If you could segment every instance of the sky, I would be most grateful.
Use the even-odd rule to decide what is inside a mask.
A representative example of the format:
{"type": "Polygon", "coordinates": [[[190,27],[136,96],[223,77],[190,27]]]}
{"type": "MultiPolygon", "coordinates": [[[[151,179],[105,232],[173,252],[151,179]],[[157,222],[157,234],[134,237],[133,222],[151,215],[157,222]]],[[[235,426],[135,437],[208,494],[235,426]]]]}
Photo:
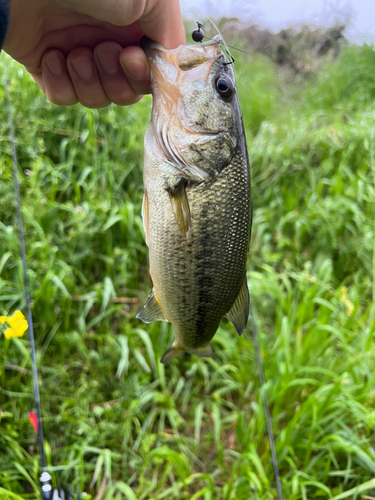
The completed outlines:
{"type": "Polygon", "coordinates": [[[346,34],[352,41],[375,41],[375,0],[252,0],[180,0],[183,13],[187,15],[194,13],[202,18],[206,15],[218,18],[222,15],[235,16],[245,20],[249,19],[262,26],[277,31],[292,24],[300,24],[306,22],[317,25],[331,26],[336,22],[349,22],[346,34]]]}

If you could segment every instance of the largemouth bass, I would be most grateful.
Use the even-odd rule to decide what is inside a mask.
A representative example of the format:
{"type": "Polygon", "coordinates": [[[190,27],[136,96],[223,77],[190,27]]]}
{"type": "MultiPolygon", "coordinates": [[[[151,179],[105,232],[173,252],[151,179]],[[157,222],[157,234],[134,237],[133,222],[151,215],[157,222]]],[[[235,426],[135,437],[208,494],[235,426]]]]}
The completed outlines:
{"type": "Polygon", "coordinates": [[[210,342],[217,330],[223,315],[231,321],[240,335],[245,329],[249,312],[249,296],[246,277],[246,264],[249,247],[251,226],[251,202],[248,158],[240,108],[235,86],[232,68],[221,49],[219,37],[209,42],[170,50],[148,39],[142,39],[141,47],[145,50],[151,69],[151,85],[153,100],[151,121],[145,136],[144,147],[144,188],[143,217],[153,288],[145,305],[136,317],[147,323],[164,320],[172,323],[175,333],[175,340],[160,361],[166,364],[185,351],[203,357],[213,356],[210,342]]]}

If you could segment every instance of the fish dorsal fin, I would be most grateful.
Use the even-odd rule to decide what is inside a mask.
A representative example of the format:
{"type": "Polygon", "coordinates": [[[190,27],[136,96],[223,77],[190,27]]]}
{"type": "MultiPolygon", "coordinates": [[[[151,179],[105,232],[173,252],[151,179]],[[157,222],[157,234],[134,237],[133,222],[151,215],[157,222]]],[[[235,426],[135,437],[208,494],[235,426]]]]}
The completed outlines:
{"type": "Polygon", "coordinates": [[[148,299],[145,304],[141,311],[137,314],[136,318],[141,320],[146,323],[150,323],[154,321],[167,321],[161,309],[159,304],[156,299],[154,294],[154,290],[152,289],[149,295],[148,299]]]}
{"type": "Polygon", "coordinates": [[[173,212],[177,223],[180,230],[183,236],[186,240],[188,239],[191,227],[191,216],[188,199],[185,188],[186,186],[186,181],[182,181],[174,188],[169,190],[169,194],[173,212]]]}
{"type": "Polygon", "coordinates": [[[249,314],[249,293],[247,284],[247,280],[245,279],[238,295],[236,299],[229,312],[225,314],[225,317],[229,319],[235,327],[238,334],[241,335],[245,329],[247,322],[249,314]]]}

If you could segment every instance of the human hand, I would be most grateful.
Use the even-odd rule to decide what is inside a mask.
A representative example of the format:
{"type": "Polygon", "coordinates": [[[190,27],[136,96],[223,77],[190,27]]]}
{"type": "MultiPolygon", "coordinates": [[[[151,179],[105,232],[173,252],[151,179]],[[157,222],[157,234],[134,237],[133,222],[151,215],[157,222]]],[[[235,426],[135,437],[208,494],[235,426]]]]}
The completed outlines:
{"type": "Polygon", "coordinates": [[[51,102],[61,105],[71,105],[79,102],[88,108],[98,108],[107,106],[112,102],[121,105],[128,105],[139,101],[143,94],[149,93],[149,66],[145,55],[138,43],[143,34],[171,49],[185,43],[185,37],[178,0],[11,0],[11,14],[9,28],[3,49],[27,69],[51,102]]]}

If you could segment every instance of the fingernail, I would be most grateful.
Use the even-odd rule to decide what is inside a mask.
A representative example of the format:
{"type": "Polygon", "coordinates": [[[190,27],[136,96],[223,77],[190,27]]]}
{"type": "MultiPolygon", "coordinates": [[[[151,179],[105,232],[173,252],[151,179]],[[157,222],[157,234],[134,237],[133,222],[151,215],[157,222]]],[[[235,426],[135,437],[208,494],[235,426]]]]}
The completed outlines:
{"type": "Polygon", "coordinates": [[[94,70],[93,62],[90,58],[83,56],[78,57],[74,58],[76,59],[72,59],[71,63],[73,67],[79,78],[83,80],[88,80],[92,77],[94,70]]]}
{"type": "Polygon", "coordinates": [[[57,76],[58,76],[63,72],[64,66],[62,57],[58,53],[54,52],[48,52],[44,57],[44,59],[48,69],[52,75],[57,76]]]}
{"type": "Polygon", "coordinates": [[[100,64],[104,72],[111,74],[117,73],[120,67],[119,59],[119,55],[122,49],[117,49],[112,46],[108,44],[102,44],[96,48],[96,54],[98,58],[100,64]]]}
{"type": "Polygon", "coordinates": [[[143,80],[145,77],[147,72],[147,68],[144,64],[137,61],[123,59],[122,61],[121,59],[121,64],[125,72],[130,76],[136,80],[143,80]]]}

